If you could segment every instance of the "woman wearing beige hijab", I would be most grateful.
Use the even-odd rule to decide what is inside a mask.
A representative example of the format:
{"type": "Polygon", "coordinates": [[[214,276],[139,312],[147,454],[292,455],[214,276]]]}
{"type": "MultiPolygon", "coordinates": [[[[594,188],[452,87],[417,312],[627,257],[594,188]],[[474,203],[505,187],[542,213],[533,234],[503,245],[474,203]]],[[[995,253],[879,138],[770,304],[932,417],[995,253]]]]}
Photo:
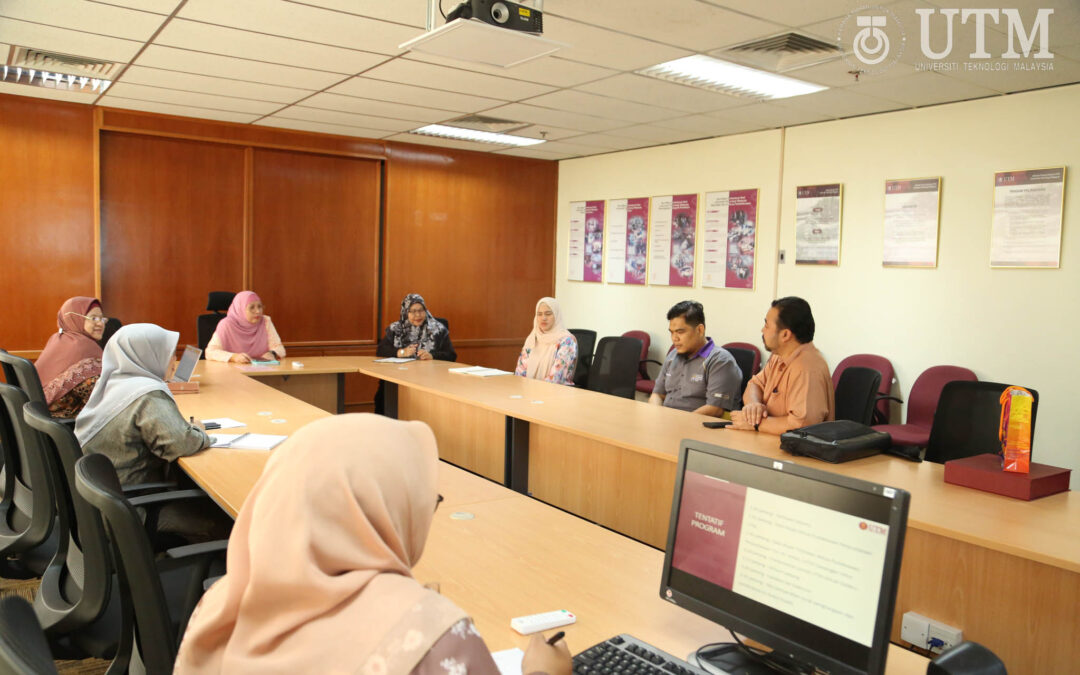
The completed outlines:
{"type": "Polygon", "coordinates": [[[534,379],[572,386],[577,358],[577,343],[575,338],[564,326],[561,307],[555,298],[545,297],[538,301],[533,321],[533,330],[526,339],[519,357],[514,374],[534,379]]]}
{"type": "MultiPolygon", "coordinates": [[[[373,415],[350,414],[325,418],[302,428],[276,450],[242,508],[228,543],[228,573],[207,591],[192,616],[178,654],[175,673],[359,673],[371,675],[497,673],[497,668],[477,631],[464,612],[447,599],[417,582],[410,573],[421,554],[437,507],[437,449],[431,429],[421,422],[403,422],[373,415]]],[[[523,662],[524,673],[570,673],[570,657],[564,641],[551,648],[539,638],[531,644],[523,662]]]]}

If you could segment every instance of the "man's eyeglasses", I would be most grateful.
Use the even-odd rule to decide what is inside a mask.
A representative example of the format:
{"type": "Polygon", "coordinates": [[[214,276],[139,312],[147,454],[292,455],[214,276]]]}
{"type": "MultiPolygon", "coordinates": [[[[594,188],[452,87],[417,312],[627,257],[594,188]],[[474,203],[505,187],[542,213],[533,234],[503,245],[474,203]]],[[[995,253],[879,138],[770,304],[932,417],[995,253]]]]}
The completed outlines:
{"type": "Polygon", "coordinates": [[[104,316],[96,317],[98,316],[90,316],[81,314],[74,312],[68,312],[65,314],[74,315],[90,321],[97,324],[106,324],[109,318],[104,316]]]}

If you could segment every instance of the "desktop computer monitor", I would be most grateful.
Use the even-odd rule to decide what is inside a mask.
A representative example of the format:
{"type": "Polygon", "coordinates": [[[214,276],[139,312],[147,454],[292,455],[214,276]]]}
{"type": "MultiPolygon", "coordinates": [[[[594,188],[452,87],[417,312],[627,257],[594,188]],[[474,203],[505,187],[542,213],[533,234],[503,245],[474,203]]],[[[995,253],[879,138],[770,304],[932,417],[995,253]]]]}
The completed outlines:
{"type": "Polygon", "coordinates": [[[772,649],[775,655],[832,673],[884,673],[910,498],[908,492],[790,463],[684,439],[681,446],[660,594],[665,599],[772,649]]]}

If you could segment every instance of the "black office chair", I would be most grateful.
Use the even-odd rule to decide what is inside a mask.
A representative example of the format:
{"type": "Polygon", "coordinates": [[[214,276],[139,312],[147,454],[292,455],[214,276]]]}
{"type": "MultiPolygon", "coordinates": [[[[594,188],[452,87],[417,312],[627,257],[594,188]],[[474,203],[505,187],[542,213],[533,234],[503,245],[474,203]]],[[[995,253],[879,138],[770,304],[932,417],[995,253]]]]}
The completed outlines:
{"type": "Polygon", "coordinates": [[[742,397],[748,383],[753,375],[753,368],[756,355],[750,350],[737,347],[724,347],[732,356],[740,369],[742,376],[740,387],[735,409],[739,411],[742,407],[742,397]]]}
{"type": "Polygon", "coordinates": [[[573,379],[576,386],[584,388],[587,384],[588,376],[594,353],[594,349],[596,342],[596,331],[585,329],[569,329],[569,331],[575,338],[577,342],[577,362],[573,379]]]}
{"type": "Polygon", "coordinates": [[[450,324],[448,319],[440,317],[432,317],[440,323],[449,331],[450,327],[450,324]]]}
{"type": "Polygon", "coordinates": [[[849,365],[841,374],[834,395],[836,420],[849,420],[865,425],[871,425],[874,409],[878,399],[878,391],[881,381],[881,373],[875,369],[849,365]]]}
{"type": "MultiPolygon", "coordinates": [[[[205,352],[206,347],[213,336],[219,322],[224,319],[234,297],[237,293],[224,291],[215,291],[208,294],[207,310],[212,313],[197,316],[197,333],[198,347],[205,352]]],[[[205,354],[201,357],[205,359],[205,354]]]]}
{"type": "Polygon", "coordinates": [[[171,550],[173,560],[165,560],[157,563],[138,510],[124,496],[115,469],[108,458],[100,454],[90,454],[79,459],[75,465],[76,492],[101,514],[111,546],[120,591],[121,617],[121,642],[111,672],[126,672],[129,663],[141,663],[148,675],[172,673],[180,637],[194,608],[202,594],[204,581],[210,576],[211,563],[220,556],[223,542],[190,545],[171,550]],[[186,566],[174,570],[182,573],[182,595],[171,597],[163,583],[162,567],[176,561],[186,566]]]}
{"type": "MultiPolygon", "coordinates": [[[[952,381],[943,386],[933,421],[924,460],[939,463],[987,453],[996,453],[1000,451],[999,431],[1001,410],[1000,396],[1009,385],[1000,383],[975,381],[952,381]]],[[[1037,390],[1026,388],[1033,395],[1031,425],[1032,439],[1034,435],[1039,396],[1037,390]]]]}
{"type": "Polygon", "coordinates": [[[42,385],[36,368],[32,362],[24,358],[13,355],[4,350],[0,349],[0,361],[4,366],[5,377],[10,384],[20,387],[26,394],[29,400],[45,402],[45,398],[42,385]]]}
{"type": "Polygon", "coordinates": [[[106,322],[102,337],[98,342],[100,346],[104,349],[110,339],[123,325],[122,321],[114,317],[109,317],[106,322]]]}
{"type": "Polygon", "coordinates": [[[58,673],[45,636],[29,603],[17,596],[8,596],[0,600],[0,675],[53,675],[58,673]]]}
{"type": "Polygon", "coordinates": [[[588,372],[587,389],[631,399],[635,398],[636,382],[643,342],[635,338],[613,336],[601,338],[588,372]]]}

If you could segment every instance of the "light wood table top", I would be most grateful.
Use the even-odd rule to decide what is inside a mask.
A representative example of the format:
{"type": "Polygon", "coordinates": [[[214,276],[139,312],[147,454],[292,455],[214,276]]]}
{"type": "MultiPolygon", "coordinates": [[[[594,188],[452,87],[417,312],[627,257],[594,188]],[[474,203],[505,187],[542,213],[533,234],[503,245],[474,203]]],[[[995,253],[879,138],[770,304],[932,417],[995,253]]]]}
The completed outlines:
{"type": "Polygon", "coordinates": [[[226,364],[231,368],[239,371],[246,375],[254,377],[277,375],[331,374],[358,372],[358,364],[356,357],[342,356],[312,356],[288,357],[280,360],[280,365],[226,364]],[[296,362],[303,363],[302,367],[292,366],[296,362]]]}
{"type": "Polygon", "coordinates": [[[516,377],[481,378],[447,373],[448,368],[458,365],[435,361],[411,363],[408,369],[393,368],[394,364],[376,364],[371,357],[353,357],[359,362],[359,372],[529,421],[676,463],[680,440],[689,438],[904,489],[912,494],[908,526],[1064,569],[1080,573],[1080,537],[1072,536],[1080,519],[1080,495],[1070,491],[1029,502],[944,483],[942,465],[927,462],[913,463],[886,454],[834,466],[814,459],[794,457],[782,451],[776,436],[752,432],[704,429],[702,416],[632,400],[516,377]],[[544,404],[528,404],[533,397],[544,400],[544,404]],[[528,392],[519,400],[509,396],[528,392]]]}

